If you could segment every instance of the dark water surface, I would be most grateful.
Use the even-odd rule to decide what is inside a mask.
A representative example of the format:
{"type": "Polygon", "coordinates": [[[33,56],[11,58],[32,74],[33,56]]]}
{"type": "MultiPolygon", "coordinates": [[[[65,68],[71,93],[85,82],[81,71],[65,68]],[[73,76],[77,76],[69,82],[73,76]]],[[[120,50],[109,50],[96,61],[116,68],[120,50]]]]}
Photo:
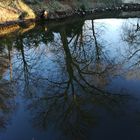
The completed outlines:
{"type": "Polygon", "coordinates": [[[29,31],[23,32],[17,32],[0,38],[0,140],[140,140],[140,19],[136,18],[130,18],[128,19],[111,19],[83,20],[57,25],[39,25],[29,31]]]}

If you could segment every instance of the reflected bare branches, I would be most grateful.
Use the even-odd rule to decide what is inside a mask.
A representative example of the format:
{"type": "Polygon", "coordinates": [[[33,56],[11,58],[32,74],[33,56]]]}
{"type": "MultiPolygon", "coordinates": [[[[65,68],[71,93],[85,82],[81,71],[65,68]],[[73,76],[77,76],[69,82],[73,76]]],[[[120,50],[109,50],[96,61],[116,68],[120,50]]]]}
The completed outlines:
{"type": "MultiPolygon", "coordinates": [[[[11,67],[12,75],[12,80],[16,83],[15,86],[21,90],[22,96],[27,102],[26,106],[31,113],[31,121],[34,127],[45,130],[51,127],[64,135],[64,139],[88,139],[91,128],[98,124],[101,112],[110,112],[110,114],[120,114],[122,113],[128,98],[122,91],[115,93],[107,88],[111,82],[111,78],[113,78],[124,68],[122,64],[127,61],[125,59],[120,62],[111,57],[107,54],[105,49],[110,47],[109,44],[109,40],[105,40],[104,34],[105,28],[93,20],[86,21],[82,20],[80,22],[76,22],[73,24],[68,23],[67,25],[46,28],[44,26],[33,30],[29,33],[17,37],[10,45],[12,49],[9,49],[9,58],[12,68],[11,67]]],[[[135,36],[139,31],[139,21],[137,24],[132,26],[136,28],[128,31],[125,27],[123,39],[126,42],[130,41],[129,44],[135,43],[139,41],[139,36],[135,36]]],[[[129,55],[129,59],[131,59],[131,55],[129,55]]],[[[138,52],[134,53],[134,55],[138,52]]]]}
{"type": "MultiPolygon", "coordinates": [[[[88,35],[89,40],[84,39],[87,37],[87,33],[83,31],[83,24],[80,30],[75,30],[78,32],[72,32],[72,35],[69,35],[69,31],[67,34],[67,28],[65,27],[60,28],[55,37],[61,41],[58,41],[58,44],[54,46],[52,45],[48,46],[50,47],[51,57],[47,57],[54,65],[51,69],[47,70],[47,74],[35,75],[40,77],[34,77],[34,81],[44,84],[46,84],[41,94],[37,93],[35,97],[30,99],[29,98],[30,102],[28,108],[33,114],[32,122],[34,126],[40,129],[46,130],[51,125],[56,129],[61,131],[61,133],[64,133],[65,139],[87,139],[90,133],[90,129],[96,125],[98,121],[98,115],[97,107],[100,111],[102,109],[113,113],[120,113],[125,100],[128,97],[120,94],[122,93],[116,94],[111,93],[104,88],[108,83],[108,78],[110,74],[114,74],[116,71],[116,65],[112,63],[112,59],[107,61],[107,55],[106,57],[102,50],[103,48],[101,42],[97,42],[100,40],[96,35],[93,21],[91,21],[92,29],[91,35],[88,35]],[[102,82],[104,82],[102,88],[98,85],[102,82]]],[[[40,89],[41,84],[36,84],[40,89]]],[[[49,69],[46,66],[45,69],[49,69]]]]}
{"type": "Polygon", "coordinates": [[[135,22],[131,23],[133,22],[130,20],[123,25],[122,30],[122,39],[128,46],[126,51],[127,53],[126,59],[131,62],[131,68],[133,69],[137,69],[135,68],[139,67],[140,61],[139,62],[140,50],[140,21],[139,19],[135,19],[135,22]]]}
{"type": "Polygon", "coordinates": [[[140,34],[140,21],[138,18],[137,21],[135,23],[131,23],[131,21],[127,22],[123,27],[123,34],[124,32],[123,36],[123,40],[127,42],[128,44],[133,45],[139,45],[140,43],[140,37],[139,39],[140,35],[139,32],[140,34]]]}

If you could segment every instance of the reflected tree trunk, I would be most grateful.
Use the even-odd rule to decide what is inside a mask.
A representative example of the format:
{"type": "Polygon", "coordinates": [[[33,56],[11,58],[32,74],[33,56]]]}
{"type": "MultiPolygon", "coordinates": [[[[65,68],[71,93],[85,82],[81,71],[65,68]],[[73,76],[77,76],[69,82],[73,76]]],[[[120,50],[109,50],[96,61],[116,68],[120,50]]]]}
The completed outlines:
{"type": "Polygon", "coordinates": [[[96,60],[96,64],[97,68],[98,69],[100,62],[100,54],[101,56],[100,51],[101,50],[97,40],[95,29],[94,22],[92,19],[92,30],[94,41],[96,52],[95,56],[96,60]]]}
{"type": "Polygon", "coordinates": [[[12,65],[12,58],[11,54],[12,52],[10,48],[8,46],[8,54],[9,60],[10,72],[10,79],[12,82],[12,74],[13,70],[12,65]]]}
{"type": "Polygon", "coordinates": [[[65,28],[63,28],[60,33],[61,38],[65,54],[66,65],[69,79],[68,82],[68,86],[66,90],[69,90],[67,89],[71,86],[72,93],[75,99],[76,96],[74,92],[74,87],[73,82],[74,76],[74,72],[72,64],[73,62],[72,63],[72,58],[69,47],[68,46],[68,42],[66,34],[65,28]]]}

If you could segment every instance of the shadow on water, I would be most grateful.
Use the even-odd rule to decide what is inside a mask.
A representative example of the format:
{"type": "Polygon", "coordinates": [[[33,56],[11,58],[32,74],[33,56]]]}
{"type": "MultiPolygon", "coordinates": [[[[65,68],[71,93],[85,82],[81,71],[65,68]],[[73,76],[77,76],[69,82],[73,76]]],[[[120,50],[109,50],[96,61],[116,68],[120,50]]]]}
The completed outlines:
{"type": "MultiPolygon", "coordinates": [[[[133,73],[138,74],[139,62],[139,38],[140,24],[139,20],[124,20],[124,24],[118,29],[120,30],[121,42],[126,47],[122,50],[116,51],[115,49],[111,49],[110,36],[106,37],[106,32],[109,32],[108,23],[102,23],[97,20],[88,20],[86,21],[81,19],[81,22],[77,21],[72,24],[68,23],[64,25],[59,25],[52,28],[48,26],[37,26],[31,30],[31,31],[16,35],[11,35],[1,38],[0,44],[1,48],[1,69],[3,68],[1,75],[1,79],[6,79],[9,82],[13,83],[7,85],[2,83],[4,87],[0,85],[1,94],[0,92],[0,100],[2,100],[0,104],[0,116],[1,120],[0,125],[3,128],[14,110],[14,105],[16,101],[21,102],[23,108],[27,108],[25,112],[29,112],[30,123],[32,124],[32,129],[36,128],[40,130],[48,132],[52,128],[54,135],[49,137],[51,139],[72,139],[78,140],[87,139],[92,139],[95,137],[92,134],[94,128],[100,126],[100,131],[106,131],[106,126],[101,126],[100,125],[103,121],[108,121],[110,125],[114,123],[117,117],[119,121],[119,129],[122,131],[123,127],[120,126],[125,122],[129,124],[129,114],[131,119],[133,119],[137,116],[133,114],[139,111],[139,107],[134,103],[135,101],[133,91],[129,91],[129,87],[127,87],[127,78],[134,78],[133,73]],[[113,81],[120,78],[120,84],[122,79],[126,79],[126,85],[123,89],[116,86],[113,81]],[[17,92],[15,100],[11,91],[9,91],[9,86],[11,89],[13,85],[17,92]],[[131,106],[133,103],[135,111],[131,106]],[[10,103],[6,101],[9,100],[12,99],[10,103]],[[3,116],[4,113],[9,114],[3,116]],[[132,24],[128,22],[134,22],[132,24]]],[[[119,138],[123,137],[127,133],[120,133],[119,138]]],[[[135,119],[133,123],[129,125],[135,128],[135,119]]],[[[41,137],[40,131],[37,131],[39,136],[41,137]]],[[[116,126],[111,126],[113,130],[116,126]]],[[[132,135],[136,133],[133,131],[132,135]]],[[[137,86],[138,91],[140,90],[137,86]]]]}

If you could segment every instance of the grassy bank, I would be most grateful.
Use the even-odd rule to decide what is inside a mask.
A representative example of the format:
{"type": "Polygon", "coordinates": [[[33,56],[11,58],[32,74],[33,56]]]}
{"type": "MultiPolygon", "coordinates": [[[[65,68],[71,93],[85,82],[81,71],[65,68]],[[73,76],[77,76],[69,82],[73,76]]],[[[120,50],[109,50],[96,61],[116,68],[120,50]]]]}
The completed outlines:
{"type": "Polygon", "coordinates": [[[34,19],[36,17],[34,12],[26,3],[21,0],[1,0],[0,3],[0,23],[6,22],[19,20],[26,19],[34,19]]]}

